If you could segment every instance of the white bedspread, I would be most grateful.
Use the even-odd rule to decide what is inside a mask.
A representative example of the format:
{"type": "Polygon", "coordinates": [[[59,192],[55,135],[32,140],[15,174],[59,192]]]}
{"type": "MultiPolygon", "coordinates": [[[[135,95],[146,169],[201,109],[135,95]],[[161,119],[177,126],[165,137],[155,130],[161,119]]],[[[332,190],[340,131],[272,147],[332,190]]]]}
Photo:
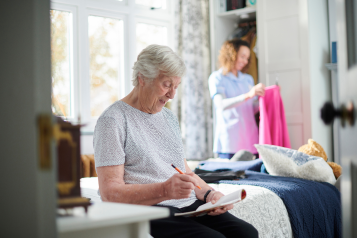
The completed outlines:
{"type": "MultiPolygon", "coordinates": [[[[215,184],[210,184],[214,189],[220,191],[224,194],[227,194],[238,189],[238,187],[246,189],[247,193],[247,197],[242,201],[235,204],[233,209],[228,211],[239,218],[244,220],[250,223],[258,230],[260,238],[293,238],[289,217],[285,206],[281,199],[276,194],[265,188],[255,186],[245,185],[215,184]]],[[[91,178],[83,178],[80,180],[81,192],[83,197],[91,198],[91,202],[101,202],[100,196],[97,192],[99,187],[97,177],[91,178]]]]}
{"type": "Polygon", "coordinates": [[[258,230],[260,238],[292,238],[293,236],[289,217],[285,205],[278,195],[265,188],[255,186],[245,185],[217,184],[210,184],[214,189],[220,191],[224,194],[227,194],[240,188],[244,188],[247,192],[247,197],[242,201],[235,204],[233,209],[228,212],[243,220],[253,225],[258,230]]]}
{"type": "Polygon", "coordinates": [[[80,181],[81,193],[82,197],[90,198],[91,200],[91,202],[102,202],[100,197],[98,193],[99,186],[98,183],[98,178],[96,177],[91,177],[89,178],[81,178],[80,181]]]}

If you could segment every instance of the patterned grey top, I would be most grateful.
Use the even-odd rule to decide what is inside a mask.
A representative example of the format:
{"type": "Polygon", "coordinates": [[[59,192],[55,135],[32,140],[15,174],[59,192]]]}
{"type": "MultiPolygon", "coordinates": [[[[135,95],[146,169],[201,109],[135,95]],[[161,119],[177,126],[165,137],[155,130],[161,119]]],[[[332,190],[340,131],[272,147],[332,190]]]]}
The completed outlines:
{"type": "MultiPolygon", "coordinates": [[[[149,114],[134,108],[122,101],[117,101],[102,113],[97,122],[94,133],[94,151],[96,167],[119,165],[124,164],[124,181],[128,184],[147,184],[164,182],[178,172],[170,165],[173,164],[184,172],[185,170],[184,158],[185,158],[178,121],[174,114],[168,108],[163,108],[161,112],[154,114],[149,114]]],[[[168,200],[158,203],[162,205],[172,206],[180,208],[188,206],[195,202],[197,199],[193,190],[190,197],[186,199],[168,200]]]]}

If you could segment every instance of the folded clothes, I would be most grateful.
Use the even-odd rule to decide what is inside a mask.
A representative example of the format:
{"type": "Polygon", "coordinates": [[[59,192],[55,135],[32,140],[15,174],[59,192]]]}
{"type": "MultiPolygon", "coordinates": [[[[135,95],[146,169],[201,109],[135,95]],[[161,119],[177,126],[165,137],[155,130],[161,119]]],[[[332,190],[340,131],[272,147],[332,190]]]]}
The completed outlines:
{"type": "Polygon", "coordinates": [[[202,170],[213,171],[232,171],[249,170],[259,172],[261,171],[261,167],[263,163],[261,159],[257,159],[255,160],[248,161],[244,161],[228,162],[230,163],[225,162],[205,161],[200,162],[197,167],[198,168],[202,170]]]}
{"type": "Polygon", "coordinates": [[[236,180],[241,178],[245,178],[245,171],[211,171],[203,170],[196,168],[194,172],[203,180],[207,183],[212,183],[217,182],[223,180],[236,180]]]}

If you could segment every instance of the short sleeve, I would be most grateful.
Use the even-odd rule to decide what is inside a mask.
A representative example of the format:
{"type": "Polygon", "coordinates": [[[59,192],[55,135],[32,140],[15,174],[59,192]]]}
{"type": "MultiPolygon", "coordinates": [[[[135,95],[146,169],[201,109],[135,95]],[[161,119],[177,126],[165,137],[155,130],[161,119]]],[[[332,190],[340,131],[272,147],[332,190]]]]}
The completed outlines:
{"type": "Polygon", "coordinates": [[[125,154],[124,150],[125,140],[125,130],[122,122],[121,126],[114,118],[108,117],[100,117],[98,120],[95,128],[93,141],[95,162],[96,167],[120,165],[125,163],[125,154]]]}
{"type": "Polygon", "coordinates": [[[220,77],[218,72],[213,72],[209,78],[209,85],[210,95],[212,99],[213,99],[216,94],[221,94],[225,96],[226,96],[225,90],[225,86],[223,81],[221,77],[220,77]]]}

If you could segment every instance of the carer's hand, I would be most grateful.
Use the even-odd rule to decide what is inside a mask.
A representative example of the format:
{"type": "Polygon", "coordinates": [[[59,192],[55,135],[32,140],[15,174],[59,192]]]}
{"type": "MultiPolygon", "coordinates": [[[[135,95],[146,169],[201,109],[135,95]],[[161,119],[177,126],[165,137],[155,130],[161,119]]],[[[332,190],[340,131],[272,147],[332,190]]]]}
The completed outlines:
{"type": "MultiPolygon", "coordinates": [[[[207,197],[206,200],[208,202],[212,202],[210,203],[215,204],[220,198],[224,196],[225,195],[218,191],[211,191],[207,197]]],[[[222,214],[229,210],[233,209],[233,204],[229,204],[231,205],[228,205],[216,208],[216,209],[208,213],[208,215],[214,216],[222,214]]]]}
{"type": "Polygon", "coordinates": [[[163,183],[165,196],[169,198],[170,199],[176,199],[189,198],[192,190],[199,184],[197,180],[194,176],[194,172],[190,172],[192,173],[178,174],[178,173],[173,175],[173,176],[163,183]]]}
{"type": "Polygon", "coordinates": [[[251,89],[247,94],[247,98],[253,98],[255,96],[264,96],[265,94],[265,85],[261,83],[258,84],[251,88],[251,89]]]}

